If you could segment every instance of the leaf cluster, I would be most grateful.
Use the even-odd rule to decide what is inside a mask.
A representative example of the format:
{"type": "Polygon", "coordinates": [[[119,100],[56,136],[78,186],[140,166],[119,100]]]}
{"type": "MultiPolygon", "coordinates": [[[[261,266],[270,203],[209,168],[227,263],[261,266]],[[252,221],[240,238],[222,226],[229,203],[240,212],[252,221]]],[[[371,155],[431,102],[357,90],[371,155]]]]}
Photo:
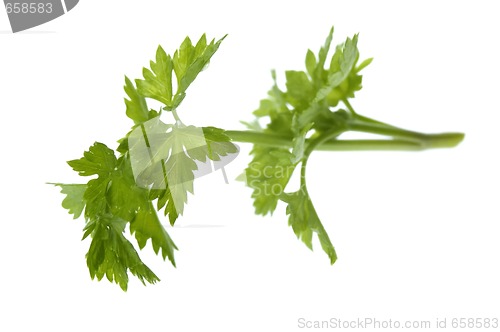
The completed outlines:
{"type": "Polygon", "coordinates": [[[157,50],[155,60],[150,62],[150,68],[143,68],[143,79],[135,79],[135,84],[126,76],[124,85],[126,114],[135,123],[129,133],[119,141],[117,153],[102,143],[96,142],[84,153],[82,158],[68,161],[69,166],[82,177],[92,177],[86,184],[69,184],[55,183],[65,196],[62,205],[77,219],[83,214],[85,219],[83,239],[91,238],[90,248],[86,256],[87,264],[91,277],[100,280],[105,276],[109,281],[117,283],[123,290],[127,289],[129,272],[142,282],[154,283],[160,280],[141,260],[133,244],[126,236],[126,225],[135,238],[137,246],[142,249],[150,242],[155,253],[170,261],[175,266],[174,252],[178,249],[159,219],[157,211],[163,210],[172,225],[182,213],[187,200],[187,193],[193,193],[194,172],[199,168],[197,162],[218,161],[223,157],[238,150],[221,128],[209,127],[200,128],[184,125],[175,113],[185,96],[188,88],[208,63],[223,39],[208,42],[204,34],[195,45],[187,37],[173,56],[168,55],[160,45],[157,50]],[[164,124],[159,118],[163,111],[170,111],[177,116],[175,124],[164,124]],[[147,98],[154,99],[164,104],[159,111],[148,109],[147,98]]]}
{"type": "Polygon", "coordinates": [[[259,131],[266,134],[278,136],[293,142],[293,147],[271,147],[256,143],[251,152],[253,158],[245,172],[246,183],[253,189],[252,196],[256,213],[263,215],[273,212],[280,200],[287,204],[287,211],[289,222],[295,233],[308,247],[312,249],[312,234],[317,234],[322,247],[329,257],[332,265],[336,259],[335,250],[315,210],[308,193],[305,178],[305,166],[314,146],[324,141],[333,139],[345,130],[347,122],[352,115],[349,111],[337,107],[340,102],[354,97],[356,92],[362,88],[362,76],[359,72],[370,63],[372,59],[366,60],[359,64],[359,52],[357,48],[358,35],[346,39],[344,43],[337,45],[332,55],[329,57],[333,34],[333,27],[329,33],[324,44],[316,54],[308,49],[305,59],[305,71],[289,70],[285,72],[285,90],[279,89],[275,71],[271,72],[274,83],[268,93],[268,97],[261,101],[258,109],[252,113],[257,117],[252,122],[246,123],[250,130],[259,131]],[[285,191],[294,170],[301,164],[300,190],[290,193],[285,191]],[[263,129],[260,124],[263,118],[268,122],[263,129]]]}

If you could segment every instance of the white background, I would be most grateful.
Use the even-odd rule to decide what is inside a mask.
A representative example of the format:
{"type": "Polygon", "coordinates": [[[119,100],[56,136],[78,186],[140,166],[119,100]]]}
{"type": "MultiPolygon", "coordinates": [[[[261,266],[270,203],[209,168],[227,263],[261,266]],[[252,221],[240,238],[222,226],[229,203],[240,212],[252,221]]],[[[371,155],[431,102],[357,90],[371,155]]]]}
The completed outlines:
{"type": "MultiPolygon", "coordinates": [[[[265,331],[299,331],[298,319],[315,320],[370,318],[382,320],[428,320],[460,318],[500,318],[499,253],[500,143],[498,12],[495,1],[265,1],[82,1],[67,15],[23,33],[12,34],[4,10],[0,10],[1,211],[0,246],[0,330],[5,331],[265,331]],[[166,227],[178,246],[176,270],[153,254],[150,245],[140,255],[163,281],[147,288],[132,278],[126,294],[114,283],[91,281],[84,259],[90,241],[81,241],[83,220],[74,220],[60,206],[63,195],[44,182],[77,182],[82,180],[64,162],[78,157],[96,140],[116,148],[115,141],[125,134],[132,123],[125,117],[123,77],[138,78],[159,44],[171,53],[187,34],[196,39],[204,32],[216,38],[229,34],[208,68],[188,90],[188,95],[179,112],[186,123],[242,130],[239,120],[248,120],[271,85],[270,70],[302,69],[307,47],[317,52],[331,25],[335,25],[335,44],[360,31],[361,58],[376,58],[365,71],[364,88],[352,103],[359,113],[411,129],[426,132],[463,131],[468,136],[457,149],[416,152],[351,152],[314,154],[309,164],[308,181],[312,198],[340,257],[332,267],[317,243],[313,253],[297,240],[289,227],[282,205],[272,217],[255,217],[249,190],[237,181],[225,185],[219,172],[195,182],[196,196],[191,197],[185,213],[175,228],[166,227]]],[[[242,144],[242,155],[226,169],[233,180],[248,163],[249,146],[242,144]]]]}

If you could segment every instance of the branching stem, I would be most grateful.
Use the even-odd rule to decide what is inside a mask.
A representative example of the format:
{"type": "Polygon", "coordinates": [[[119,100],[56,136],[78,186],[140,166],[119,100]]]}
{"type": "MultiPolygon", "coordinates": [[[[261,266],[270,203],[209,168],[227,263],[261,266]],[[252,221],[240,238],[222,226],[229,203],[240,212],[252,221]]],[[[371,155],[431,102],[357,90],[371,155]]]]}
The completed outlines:
{"type": "MultiPolygon", "coordinates": [[[[460,133],[451,133],[427,134],[395,128],[389,128],[375,124],[359,123],[355,123],[348,126],[348,130],[383,135],[387,137],[383,139],[376,139],[344,140],[337,138],[328,140],[316,145],[314,149],[318,151],[416,151],[437,148],[449,148],[457,146],[464,139],[464,134],[460,133]]],[[[250,143],[276,147],[293,147],[293,138],[274,134],[254,131],[245,131],[229,130],[225,132],[234,142],[250,143]]],[[[308,139],[306,144],[310,144],[310,139],[308,139]]]]}

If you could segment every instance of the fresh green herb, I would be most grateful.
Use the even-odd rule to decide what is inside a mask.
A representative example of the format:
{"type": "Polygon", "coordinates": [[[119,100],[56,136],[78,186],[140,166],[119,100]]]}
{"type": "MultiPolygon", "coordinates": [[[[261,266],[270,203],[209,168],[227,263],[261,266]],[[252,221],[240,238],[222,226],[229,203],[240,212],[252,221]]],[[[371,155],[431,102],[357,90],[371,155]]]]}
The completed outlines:
{"type": "Polygon", "coordinates": [[[62,205],[77,219],[83,214],[85,218],[84,239],[90,236],[92,240],[86,258],[91,277],[100,280],[105,276],[126,291],[129,271],[143,282],[155,283],[159,279],[141,260],[133,245],[124,235],[127,226],[142,250],[150,240],[155,254],[160,253],[175,266],[174,253],[177,248],[160,221],[156,211],[163,211],[172,226],[183,212],[190,193],[194,194],[194,178],[203,175],[204,167],[223,168],[225,158],[233,159],[239,150],[232,142],[253,143],[252,159],[240,178],[251,188],[256,213],[262,215],[273,213],[279,201],[287,204],[286,212],[289,217],[289,223],[297,237],[312,249],[314,233],[333,265],[338,257],[309,196],[306,181],[307,163],[312,151],[381,150],[420,150],[434,148],[454,147],[462,141],[464,135],[460,133],[426,134],[406,130],[357,114],[349,102],[362,87],[361,70],[370,64],[371,58],[359,63],[358,34],[338,45],[329,58],[333,27],[317,55],[310,50],[306,52],[305,71],[285,71],[285,91],[278,87],[275,71],[271,73],[274,83],[266,98],[261,100],[259,108],[253,112],[256,118],[250,122],[241,122],[249,128],[245,131],[225,130],[213,127],[200,128],[182,123],[177,110],[185,97],[188,88],[207,65],[224,38],[208,43],[204,34],[195,45],[187,37],[172,57],[159,46],[154,60],[150,64],[150,69],[143,68],[143,79],[132,81],[125,76],[126,114],[134,123],[130,132],[119,141],[117,153],[98,141],[79,159],[68,161],[69,165],[81,176],[92,177],[86,184],[56,184],[65,196],[62,205]],[[365,140],[345,140],[338,137],[348,131],[363,132],[381,135],[383,139],[365,140]],[[294,171],[300,172],[300,186],[296,192],[287,192],[286,188],[294,171]],[[154,99],[164,105],[158,110],[148,109],[147,98],[154,99]],[[173,116],[172,124],[161,122],[160,115],[165,111],[173,116]],[[261,124],[262,118],[268,123],[264,128],[261,124]]]}

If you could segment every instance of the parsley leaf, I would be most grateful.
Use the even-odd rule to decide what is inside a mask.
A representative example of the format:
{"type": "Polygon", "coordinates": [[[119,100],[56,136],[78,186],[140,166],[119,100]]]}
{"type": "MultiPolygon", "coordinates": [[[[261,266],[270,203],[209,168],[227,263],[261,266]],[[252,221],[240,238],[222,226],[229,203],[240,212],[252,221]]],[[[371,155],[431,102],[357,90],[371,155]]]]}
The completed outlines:
{"type": "Polygon", "coordinates": [[[90,180],[87,185],[87,188],[84,194],[84,200],[86,201],[85,216],[86,220],[93,220],[99,218],[100,214],[104,213],[108,210],[107,195],[107,191],[109,184],[110,186],[111,179],[109,175],[103,175],[95,179],[90,180]]]}
{"type": "Polygon", "coordinates": [[[84,152],[84,157],[80,158],[82,159],[68,161],[68,163],[79,175],[84,176],[89,176],[99,174],[99,175],[104,174],[111,172],[115,168],[117,160],[112,150],[102,143],[97,142],[89,148],[89,151],[84,152]]]}
{"type": "Polygon", "coordinates": [[[312,79],[314,80],[316,73],[317,64],[317,60],[315,55],[309,48],[306,54],[306,68],[307,72],[312,79]]]}
{"type": "Polygon", "coordinates": [[[335,53],[332,57],[326,83],[317,93],[315,99],[315,103],[326,97],[331,91],[342,83],[349,75],[353,69],[359,56],[357,45],[358,35],[354,35],[353,39],[348,38],[343,46],[338,46],[335,53]]]}
{"type": "MultiPolygon", "coordinates": [[[[178,128],[174,128],[165,142],[168,146],[169,152],[169,156],[164,165],[169,188],[176,210],[179,215],[182,215],[184,210],[184,206],[187,202],[187,196],[188,192],[193,194],[194,190],[193,186],[194,176],[193,172],[197,169],[197,166],[193,159],[184,150],[188,151],[191,141],[185,139],[192,133],[184,132],[183,129],[178,128]]],[[[193,140],[198,142],[198,137],[195,135],[193,140]]]]}
{"type": "Polygon", "coordinates": [[[292,164],[296,164],[303,160],[305,156],[306,140],[306,136],[309,131],[313,125],[312,123],[307,126],[307,127],[303,128],[299,135],[298,135],[293,139],[292,158],[292,164]]]}
{"type": "MultiPolygon", "coordinates": [[[[184,135],[184,140],[183,147],[189,146],[190,147],[187,151],[189,157],[200,162],[207,163],[210,158],[214,163],[214,170],[222,167],[217,163],[222,161],[221,157],[224,157],[238,152],[237,148],[230,140],[223,130],[215,127],[202,127],[204,146],[199,135],[199,128],[194,127],[192,128],[183,128],[187,129],[184,135]]],[[[151,199],[157,199],[157,210],[165,209],[163,214],[168,215],[171,226],[173,226],[180,213],[176,207],[180,202],[175,203],[172,193],[172,188],[169,186],[162,190],[156,189],[151,191],[151,199]]],[[[156,170],[148,173],[148,175],[154,178],[163,176],[162,168],[153,166],[156,170]]],[[[165,175],[169,178],[176,175],[167,172],[167,168],[165,168],[165,175]]],[[[193,180],[195,171],[199,171],[200,164],[196,162],[196,168],[193,172],[193,180]]],[[[174,178],[171,182],[165,181],[165,183],[171,183],[175,184],[179,181],[174,178]]],[[[188,181],[191,181],[191,175],[188,175],[188,181]]],[[[175,188],[173,193],[176,194],[175,188]]]]}
{"type": "Polygon", "coordinates": [[[359,58],[359,52],[357,48],[358,34],[351,38],[347,38],[345,42],[337,46],[335,52],[331,58],[329,68],[325,70],[326,55],[330,47],[333,29],[331,30],[324,47],[320,50],[317,63],[314,55],[309,49],[306,55],[306,68],[313,82],[303,83],[306,88],[312,84],[315,88],[314,96],[308,106],[298,110],[300,114],[298,118],[298,128],[302,128],[312,122],[318,125],[323,120],[330,117],[330,113],[329,107],[336,106],[342,100],[354,97],[354,93],[362,88],[362,77],[358,72],[368,65],[372,59],[365,60],[360,66],[356,67],[356,64],[359,58]]]}
{"type": "Polygon", "coordinates": [[[198,166],[196,161],[205,162],[209,159],[219,161],[221,157],[238,151],[225,134],[223,130],[212,127],[201,128],[193,126],[186,126],[182,124],[168,125],[159,120],[159,118],[155,118],[138,127],[129,135],[128,142],[132,168],[137,182],[143,185],[159,191],[154,193],[154,197],[159,199],[158,205],[160,209],[166,205],[166,213],[169,213],[171,223],[175,222],[176,216],[183,214],[184,207],[187,202],[187,195],[194,192],[193,183],[198,166]]]}
{"type": "MultiPolygon", "coordinates": [[[[334,28],[332,27],[330,30],[325,42],[324,46],[321,47],[318,53],[318,60],[317,65],[314,71],[315,75],[314,73],[313,81],[317,82],[321,82],[324,81],[326,74],[324,70],[324,67],[328,53],[330,49],[331,44],[333,37],[334,28]]],[[[306,58],[307,60],[307,55],[306,58]]]]}
{"type": "MultiPolygon", "coordinates": [[[[230,154],[234,154],[238,152],[238,148],[235,144],[231,143],[231,139],[226,134],[224,130],[219,128],[213,127],[203,127],[202,129],[205,141],[206,141],[206,156],[213,161],[220,161],[222,157],[228,156],[230,154]]],[[[201,161],[205,161],[203,158],[201,161]]]]}
{"type": "Polygon", "coordinates": [[[143,72],[144,80],[137,79],[136,83],[139,93],[143,96],[158,100],[163,103],[168,107],[172,107],[172,76],[173,64],[172,59],[169,54],[168,56],[161,46],[159,46],[156,53],[156,62],[152,61],[150,63],[151,70],[143,67],[143,72]]]}
{"type": "Polygon", "coordinates": [[[252,197],[254,200],[254,205],[256,214],[264,215],[271,213],[275,210],[280,196],[283,192],[295,168],[295,164],[292,163],[293,155],[288,149],[266,147],[255,145],[251,152],[254,157],[245,171],[246,184],[253,189],[252,197]]]}
{"type": "Polygon", "coordinates": [[[160,45],[156,53],[156,62],[152,61],[150,63],[151,70],[143,67],[143,72],[144,80],[140,79],[136,80],[138,91],[142,96],[155,99],[165,104],[165,110],[175,110],[180,104],[184,98],[186,90],[199,74],[208,64],[211,58],[218,49],[225,36],[216,42],[213,40],[208,44],[204,33],[195,46],[193,45],[190,38],[186,37],[179,49],[175,52],[173,57],[167,54],[160,45]],[[173,95],[172,73],[174,70],[177,81],[177,91],[173,95]]]}
{"type": "Polygon", "coordinates": [[[164,260],[168,258],[175,267],[174,250],[178,249],[160,222],[152,204],[149,195],[148,190],[138,187],[135,182],[129,160],[126,158],[121,158],[119,171],[111,174],[111,180],[107,192],[107,202],[113,215],[130,222],[130,233],[135,235],[138,244],[141,250],[145,247],[148,239],[151,239],[151,243],[155,253],[158,254],[160,247],[162,251],[162,256],[164,260]]]}
{"type": "Polygon", "coordinates": [[[146,281],[154,283],[160,280],[140,259],[132,244],[123,236],[124,229],[126,224],[125,220],[109,215],[104,215],[86,225],[84,238],[92,233],[92,241],[88,253],[86,254],[87,264],[92,279],[96,278],[100,281],[105,275],[110,282],[116,282],[125,291],[127,290],[128,280],[127,270],[129,271],[139,279],[144,285],[146,281]]]}
{"type": "MultiPolygon", "coordinates": [[[[139,124],[145,122],[149,119],[149,114],[147,106],[146,101],[143,95],[139,94],[135,87],[128,77],[125,77],[125,84],[124,89],[127,95],[130,99],[125,98],[126,110],[126,114],[129,118],[133,120],[135,124],[139,124]]],[[[144,89],[148,89],[147,88],[143,86],[144,89]]]]}
{"type": "Polygon", "coordinates": [[[286,80],[287,94],[286,94],[288,103],[294,107],[295,109],[300,108],[306,108],[314,96],[315,93],[314,88],[306,73],[303,71],[286,71],[286,80]]]}
{"type": "Polygon", "coordinates": [[[173,60],[174,69],[177,79],[178,88],[176,95],[179,96],[183,96],[190,85],[196,78],[199,73],[206,67],[212,57],[218,49],[221,43],[225,39],[226,35],[216,42],[214,38],[208,45],[207,43],[206,36],[204,33],[194,47],[189,37],[184,40],[179,49],[174,53],[173,60]]]}
{"type": "Polygon", "coordinates": [[[268,116],[274,119],[278,113],[286,112],[289,111],[286,100],[285,93],[281,90],[279,88],[277,84],[276,73],[273,69],[271,75],[273,80],[273,84],[272,88],[268,92],[268,98],[260,101],[259,108],[252,113],[258,117],[263,117],[268,116]]]}
{"type": "Polygon", "coordinates": [[[170,224],[173,226],[179,215],[175,207],[173,198],[169,188],[164,189],[166,190],[151,190],[150,200],[157,199],[157,210],[159,211],[164,208],[164,215],[168,216],[170,224]]]}
{"type": "Polygon", "coordinates": [[[161,247],[163,260],[164,259],[168,258],[174,267],[176,265],[174,257],[174,250],[178,249],[162,225],[154,209],[153,205],[150,202],[147,207],[138,211],[134,219],[130,224],[130,232],[135,235],[140,248],[143,249],[146,244],[148,239],[150,239],[155,253],[158,254],[161,247]]]}
{"type": "Polygon", "coordinates": [[[52,184],[61,188],[61,193],[66,195],[62,203],[63,208],[67,209],[70,214],[73,214],[75,220],[80,217],[85,207],[84,195],[87,185],[85,184],[70,184],[52,183],[52,184]]]}
{"type": "Polygon", "coordinates": [[[336,253],[327,233],[322,225],[305,187],[293,193],[283,193],[279,198],[288,204],[286,211],[289,216],[289,223],[297,237],[303,241],[308,248],[312,249],[312,239],[313,233],[316,233],[323,249],[327,254],[330,259],[330,263],[334,264],[337,258],[336,253]]]}
{"type": "Polygon", "coordinates": [[[130,232],[134,234],[141,250],[150,238],[154,251],[158,254],[161,248],[163,259],[168,258],[175,267],[174,252],[177,248],[159,221],[150,199],[148,190],[138,187],[135,182],[129,158],[125,156],[116,159],[113,151],[101,143],[96,143],[85,152],[83,158],[67,162],[70,166],[82,176],[99,175],[96,179],[92,179],[85,185],[68,185],[58,184],[67,195],[63,203],[76,217],[80,216],[84,207],[87,224],[84,230],[84,238],[92,235],[92,241],[87,257],[87,262],[92,278],[96,277],[99,281],[105,274],[109,280],[118,283],[122,289],[126,290],[128,281],[127,270],[137,276],[142,282],[147,281],[153,283],[159,279],[142,262],[132,245],[123,235],[126,223],[130,223],[130,232]]]}

